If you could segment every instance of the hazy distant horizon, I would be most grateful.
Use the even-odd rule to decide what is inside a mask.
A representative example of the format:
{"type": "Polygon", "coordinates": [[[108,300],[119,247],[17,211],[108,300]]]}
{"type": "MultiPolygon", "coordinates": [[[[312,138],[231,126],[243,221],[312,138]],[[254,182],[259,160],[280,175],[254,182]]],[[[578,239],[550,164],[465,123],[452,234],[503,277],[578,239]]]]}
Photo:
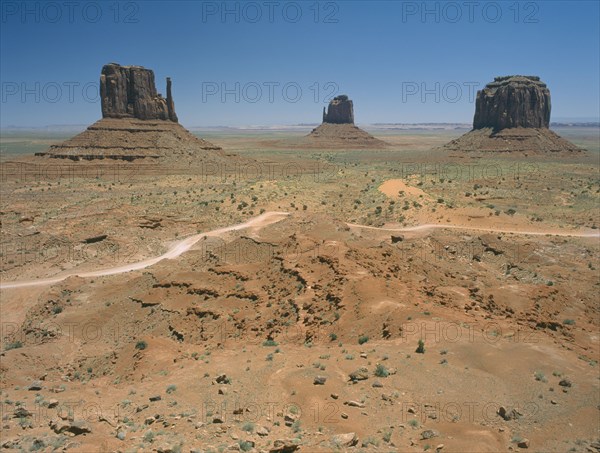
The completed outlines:
{"type": "MultiPolygon", "coordinates": [[[[316,122],[312,123],[293,123],[249,124],[239,124],[231,125],[213,124],[187,125],[183,123],[181,124],[189,130],[232,129],[268,129],[273,130],[290,128],[303,129],[307,129],[318,126],[321,123],[316,122]]],[[[40,126],[26,125],[9,125],[0,127],[0,131],[4,132],[19,131],[39,131],[43,130],[48,131],[74,131],[83,130],[91,124],[48,124],[40,126]]],[[[380,128],[386,126],[458,126],[468,128],[472,125],[472,121],[450,121],[446,122],[389,122],[367,123],[357,123],[357,125],[367,128],[380,128]]],[[[571,124],[575,125],[590,124],[600,127],[600,117],[581,117],[561,118],[551,119],[551,126],[554,124],[571,124]]]]}

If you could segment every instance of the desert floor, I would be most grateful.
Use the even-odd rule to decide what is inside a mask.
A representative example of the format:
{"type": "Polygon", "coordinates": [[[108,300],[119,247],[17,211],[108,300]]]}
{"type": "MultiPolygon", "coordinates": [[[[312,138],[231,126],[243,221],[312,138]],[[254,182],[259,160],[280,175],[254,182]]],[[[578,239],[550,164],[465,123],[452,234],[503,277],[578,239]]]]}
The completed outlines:
{"type": "Polygon", "coordinates": [[[588,151],[578,156],[472,155],[435,149],[465,131],[370,131],[391,145],[384,149],[303,149],[297,145],[302,133],[285,131],[207,132],[201,136],[254,162],[192,166],[151,162],[75,162],[31,157],[33,153],[64,137],[14,135],[2,138],[0,335],[1,447],[7,451],[217,452],[231,450],[285,452],[370,451],[401,452],[600,451],[599,192],[600,139],[596,128],[566,128],[557,132],[588,151]]]}

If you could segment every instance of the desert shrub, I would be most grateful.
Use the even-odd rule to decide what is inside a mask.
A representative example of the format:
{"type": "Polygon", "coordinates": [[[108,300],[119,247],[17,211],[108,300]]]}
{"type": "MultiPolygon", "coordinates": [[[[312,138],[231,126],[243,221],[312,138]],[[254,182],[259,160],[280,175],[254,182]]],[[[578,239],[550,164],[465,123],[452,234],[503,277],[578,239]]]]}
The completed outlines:
{"type": "Polygon", "coordinates": [[[375,376],[380,377],[387,377],[389,376],[389,372],[387,368],[385,366],[381,364],[377,364],[376,367],[375,372],[375,376]]]}

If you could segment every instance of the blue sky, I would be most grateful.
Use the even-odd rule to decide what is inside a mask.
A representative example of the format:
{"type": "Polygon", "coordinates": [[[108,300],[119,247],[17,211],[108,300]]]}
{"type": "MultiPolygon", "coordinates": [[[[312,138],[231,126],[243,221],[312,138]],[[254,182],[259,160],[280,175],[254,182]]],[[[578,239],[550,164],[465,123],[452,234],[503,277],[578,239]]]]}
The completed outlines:
{"type": "Polygon", "coordinates": [[[598,118],[600,106],[600,2],[539,1],[535,2],[475,2],[470,9],[464,2],[278,1],[269,4],[262,0],[255,2],[72,2],[71,8],[62,2],[30,2],[2,1],[0,71],[2,90],[0,126],[41,126],[51,124],[88,124],[101,117],[97,86],[102,65],[109,62],[141,65],[155,70],[158,91],[165,94],[165,76],[173,78],[173,93],[180,122],[186,126],[297,124],[319,122],[327,95],[344,93],[354,100],[357,123],[396,122],[472,122],[474,104],[469,92],[482,87],[495,76],[518,73],[538,75],[548,84],[552,95],[552,118],[598,118]],[[223,88],[229,92],[222,98],[223,88]]]}

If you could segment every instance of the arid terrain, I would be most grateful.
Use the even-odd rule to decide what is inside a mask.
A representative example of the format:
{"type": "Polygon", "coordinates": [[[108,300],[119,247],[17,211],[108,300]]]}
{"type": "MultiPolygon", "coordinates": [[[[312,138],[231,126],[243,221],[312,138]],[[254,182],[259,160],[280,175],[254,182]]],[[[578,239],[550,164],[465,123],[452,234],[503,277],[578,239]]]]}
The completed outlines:
{"type": "Polygon", "coordinates": [[[371,149],[301,147],[307,131],[203,133],[199,136],[224,150],[195,164],[193,160],[77,161],[32,156],[65,139],[42,134],[2,136],[1,204],[1,446],[3,451],[202,452],[240,451],[289,452],[369,451],[400,452],[600,451],[600,352],[598,170],[600,139],[597,128],[570,128],[555,131],[587,151],[571,156],[546,154],[464,153],[442,147],[467,130],[366,130],[388,145],[371,149]]]}

